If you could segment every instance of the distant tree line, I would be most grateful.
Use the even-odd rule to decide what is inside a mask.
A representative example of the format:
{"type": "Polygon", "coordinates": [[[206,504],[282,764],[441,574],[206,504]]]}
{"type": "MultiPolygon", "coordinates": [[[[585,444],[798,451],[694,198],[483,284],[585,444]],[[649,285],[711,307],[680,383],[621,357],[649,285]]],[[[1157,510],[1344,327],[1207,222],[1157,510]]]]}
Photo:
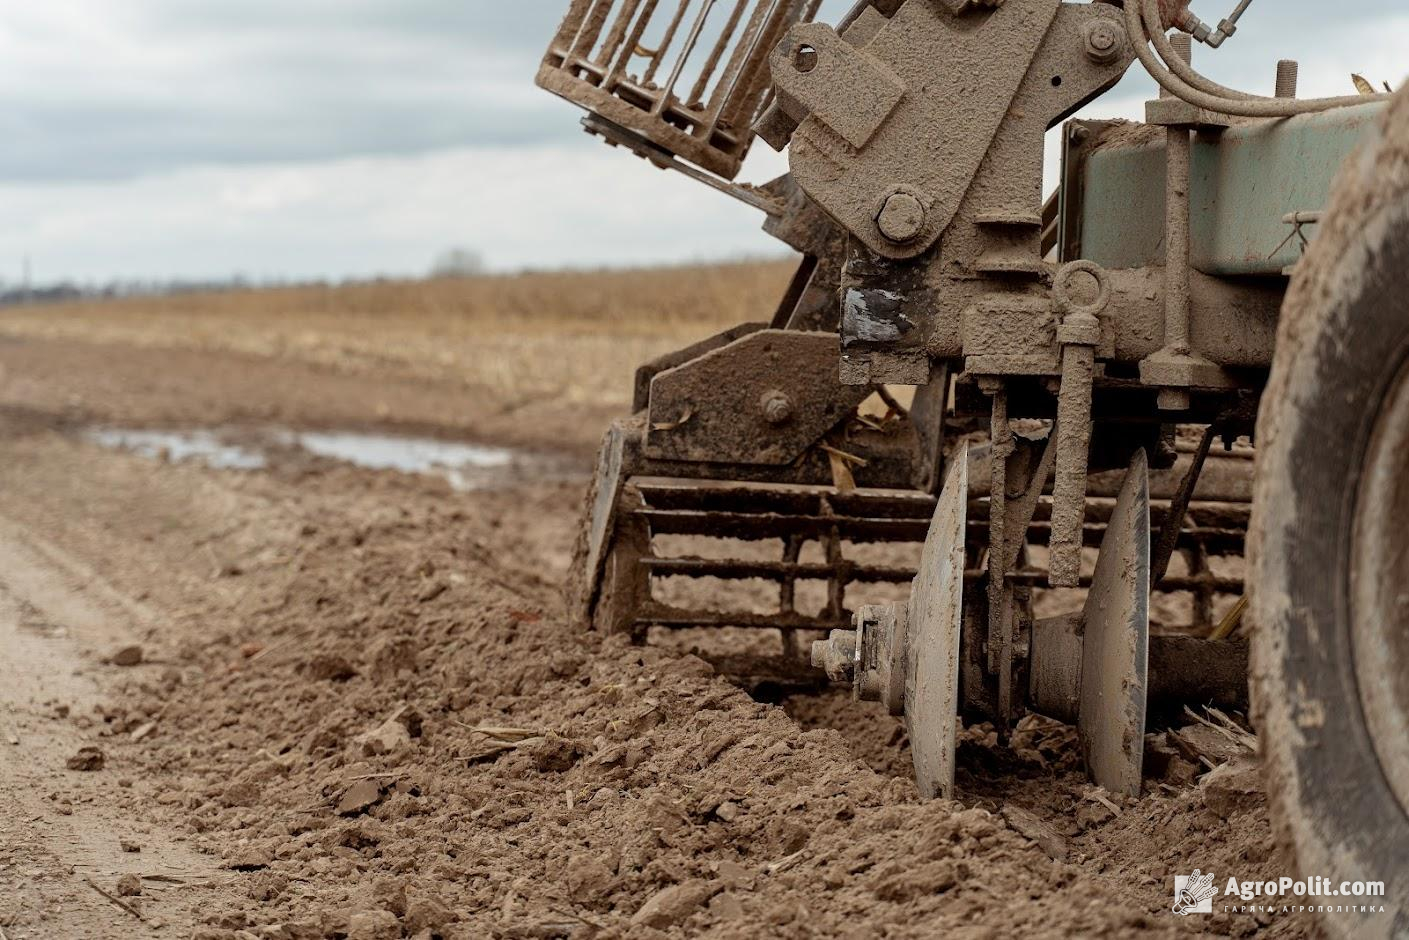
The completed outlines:
{"type": "MultiPolygon", "coordinates": [[[[17,284],[0,281],[0,308],[28,304],[51,304],[84,300],[97,300],[235,291],[253,289],[298,287],[329,287],[405,279],[384,277],[352,278],[335,281],[324,279],[305,280],[272,278],[253,279],[236,273],[228,278],[150,280],[138,279],[116,280],[100,283],[82,283],[71,280],[64,280],[38,285],[17,284]]],[[[485,272],[482,256],[477,252],[462,248],[451,248],[437,255],[426,274],[433,278],[474,277],[485,272]]]]}
{"type": "Polygon", "coordinates": [[[328,281],[299,281],[274,279],[254,280],[241,275],[222,279],[118,280],[100,283],[82,283],[69,280],[33,285],[0,282],[0,307],[28,304],[49,304],[85,300],[119,299],[127,297],[158,296],[210,292],[218,292],[269,287],[328,285],[328,281]]]}

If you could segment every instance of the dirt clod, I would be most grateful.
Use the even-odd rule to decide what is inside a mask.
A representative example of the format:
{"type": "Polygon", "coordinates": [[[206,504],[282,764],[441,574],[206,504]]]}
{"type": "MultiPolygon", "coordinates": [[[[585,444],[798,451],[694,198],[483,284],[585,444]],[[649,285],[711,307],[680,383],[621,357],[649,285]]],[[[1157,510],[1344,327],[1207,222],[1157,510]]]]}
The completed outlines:
{"type": "Polygon", "coordinates": [[[114,651],[109,660],[114,665],[122,667],[129,667],[141,664],[144,658],[144,651],[142,646],[133,644],[124,646],[114,651]]]}
{"type": "Polygon", "coordinates": [[[96,746],[88,745],[79,748],[77,752],[66,760],[66,766],[69,770],[89,772],[101,770],[104,766],[106,758],[104,751],[96,746]]]}
{"type": "Polygon", "coordinates": [[[544,773],[559,773],[569,770],[583,754],[581,746],[575,742],[561,737],[553,733],[549,733],[533,744],[528,749],[536,768],[544,773]]]}
{"type": "Polygon", "coordinates": [[[141,877],[134,873],[125,873],[117,879],[115,890],[118,895],[124,897],[133,897],[141,895],[142,891],[141,877]]]}
{"type": "Polygon", "coordinates": [[[1252,807],[1261,799],[1262,783],[1257,762],[1249,757],[1240,757],[1214,769],[1204,776],[1199,787],[1207,807],[1225,818],[1238,810],[1252,807]]]}
{"type": "Polygon", "coordinates": [[[359,736],[356,741],[363,756],[376,756],[396,753],[404,747],[410,746],[412,740],[408,728],[400,719],[399,714],[388,719],[374,729],[359,736]]]}
{"type": "Polygon", "coordinates": [[[304,672],[312,680],[321,681],[346,682],[357,675],[357,671],[349,661],[344,657],[332,654],[319,654],[310,658],[304,665],[304,672]]]}
{"type": "Polygon", "coordinates": [[[664,929],[680,923],[685,920],[721,890],[723,886],[715,882],[696,880],[669,886],[652,895],[636,912],[631,918],[631,924],[664,929]]]}
{"type": "Polygon", "coordinates": [[[339,801],[336,810],[339,815],[347,816],[359,814],[380,801],[384,793],[382,782],[376,779],[365,779],[353,783],[345,792],[339,801]]]}
{"type": "Polygon", "coordinates": [[[396,940],[403,935],[396,915],[387,910],[360,911],[348,917],[345,935],[348,940],[396,940]]]}
{"type": "Polygon", "coordinates": [[[1016,832],[1035,843],[1051,858],[1058,861],[1064,861],[1069,853],[1066,841],[1056,831],[1052,825],[1044,821],[1031,812],[1020,807],[1008,805],[1002,809],[1002,816],[1016,832]]]}
{"type": "Polygon", "coordinates": [[[403,925],[408,935],[417,935],[422,931],[435,932],[456,920],[455,913],[437,896],[417,896],[408,900],[403,918],[403,925]]]}
{"type": "Polygon", "coordinates": [[[584,853],[579,853],[571,856],[568,860],[566,872],[566,881],[569,893],[573,900],[583,903],[594,901],[606,893],[616,875],[600,858],[584,853]]]}

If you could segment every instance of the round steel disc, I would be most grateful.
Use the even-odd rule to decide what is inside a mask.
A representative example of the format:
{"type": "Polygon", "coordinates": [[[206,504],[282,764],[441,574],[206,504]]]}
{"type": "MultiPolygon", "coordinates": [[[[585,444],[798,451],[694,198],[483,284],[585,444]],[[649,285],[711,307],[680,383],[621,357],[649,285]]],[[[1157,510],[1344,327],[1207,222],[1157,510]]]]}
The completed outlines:
{"type": "Polygon", "coordinates": [[[957,719],[959,702],[959,671],[968,486],[968,447],[965,443],[950,457],[951,465],[927,535],[919,570],[912,586],[908,614],[909,624],[904,708],[917,785],[923,798],[950,797],[953,793],[957,719]]]}
{"type": "Polygon", "coordinates": [[[1094,782],[1112,792],[1136,796],[1140,794],[1147,692],[1151,539],[1150,534],[1148,464],[1143,448],[1134,455],[1105,533],[1084,611],[1084,632],[1078,729],[1087,770],[1094,782]]]}

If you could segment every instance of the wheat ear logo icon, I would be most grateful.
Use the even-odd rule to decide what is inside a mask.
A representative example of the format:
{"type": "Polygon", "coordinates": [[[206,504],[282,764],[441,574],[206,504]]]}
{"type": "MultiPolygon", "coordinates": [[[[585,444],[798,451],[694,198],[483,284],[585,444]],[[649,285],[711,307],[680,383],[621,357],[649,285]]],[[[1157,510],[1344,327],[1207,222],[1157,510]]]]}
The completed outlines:
{"type": "Polygon", "coordinates": [[[1182,916],[1194,913],[1212,913],[1212,899],[1216,892],[1213,883],[1214,876],[1212,872],[1204,874],[1196,868],[1190,877],[1176,876],[1175,901],[1172,909],[1174,913],[1182,916]]]}

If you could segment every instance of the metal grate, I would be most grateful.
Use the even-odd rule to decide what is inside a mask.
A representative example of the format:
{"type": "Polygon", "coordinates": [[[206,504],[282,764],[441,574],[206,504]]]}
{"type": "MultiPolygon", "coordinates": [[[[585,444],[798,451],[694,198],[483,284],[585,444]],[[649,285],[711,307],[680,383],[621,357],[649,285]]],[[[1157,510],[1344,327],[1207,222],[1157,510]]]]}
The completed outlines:
{"type": "Polygon", "coordinates": [[[813,19],[822,0],[574,0],[539,69],[538,84],[615,124],[635,132],[669,153],[728,179],[735,177],[752,140],[751,124],[768,104],[771,92],[766,57],[792,24],[813,19]]]}
{"type": "MultiPolygon", "coordinates": [[[[636,567],[639,589],[629,625],[637,633],[653,626],[672,628],[723,626],[780,629],[786,649],[796,646],[796,632],[849,628],[848,587],[861,584],[908,584],[916,572],[906,564],[856,560],[843,555],[845,543],[923,543],[934,510],[935,498],[915,492],[876,490],[839,491],[825,487],[636,477],[629,485],[634,495],[620,525],[637,535],[625,541],[640,547],[628,564],[636,567]],[[759,580],[778,584],[777,610],[757,613],[673,606],[653,598],[650,586],[653,578],[714,578],[728,583],[759,580]],[[659,551],[659,536],[695,536],[708,539],[781,540],[779,558],[709,558],[659,551]],[[794,590],[799,581],[825,582],[828,602],[814,615],[798,611],[794,590]],[[802,562],[803,547],[813,540],[821,546],[822,561],[802,562]]],[[[1175,549],[1184,560],[1183,570],[1164,577],[1155,593],[1191,596],[1187,622],[1160,625],[1203,636],[1214,627],[1219,606],[1229,606],[1243,591],[1242,577],[1216,571],[1215,560],[1238,558],[1243,554],[1250,507],[1243,477],[1250,477],[1251,461],[1211,456],[1205,482],[1188,508],[1175,549]]],[[[1120,480],[1095,477],[1082,538],[1088,549],[1099,546],[1115,502],[1113,486],[1120,480]]],[[[971,550],[967,582],[985,579],[983,549],[988,537],[988,498],[971,489],[968,525],[971,550]]],[[[1181,467],[1153,479],[1152,530],[1161,528],[1181,467]]],[[[1044,497],[1038,506],[1027,540],[1037,557],[1050,532],[1050,497],[1044,497]]],[[[1010,576],[1015,583],[1043,590],[1048,575],[1041,565],[1030,561],[1010,576]]]]}

